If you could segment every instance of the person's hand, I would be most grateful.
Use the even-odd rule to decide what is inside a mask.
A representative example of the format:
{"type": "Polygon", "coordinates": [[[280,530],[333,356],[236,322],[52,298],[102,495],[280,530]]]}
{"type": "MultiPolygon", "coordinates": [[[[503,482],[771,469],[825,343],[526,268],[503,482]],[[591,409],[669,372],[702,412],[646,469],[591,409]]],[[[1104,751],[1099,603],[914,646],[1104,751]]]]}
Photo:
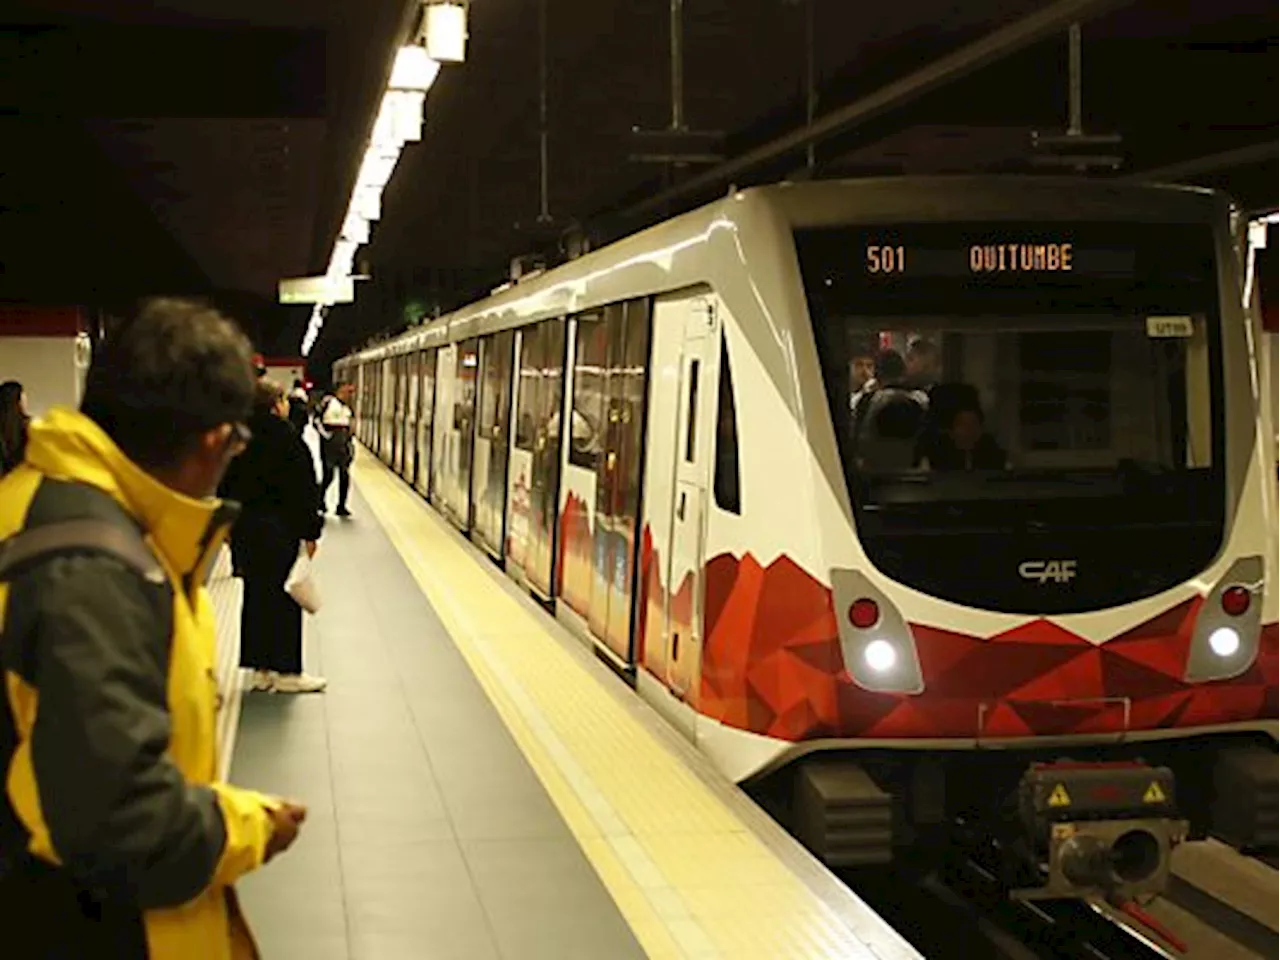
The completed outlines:
{"type": "Polygon", "coordinates": [[[307,811],[304,805],[286,800],[277,808],[269,811],[272,821],[272,832],[265,849],[264,864],[270,862],[275,856],[288,850],[297,838],[301,824],[305,820],[307,811]]]}
{"type": "Polygon", "coordinates": [[[309,559],[313,559],[317,551],[318,547],[317,541],[309,540],[304,543],[306,554],[309,559]]]}

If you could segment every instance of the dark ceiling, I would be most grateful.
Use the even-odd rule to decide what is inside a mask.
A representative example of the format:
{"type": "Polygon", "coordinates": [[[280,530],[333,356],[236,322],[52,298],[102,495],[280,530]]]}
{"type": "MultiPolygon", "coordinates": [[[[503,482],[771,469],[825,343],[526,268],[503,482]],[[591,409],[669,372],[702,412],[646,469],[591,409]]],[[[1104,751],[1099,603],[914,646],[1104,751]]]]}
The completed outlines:
{"type": "MultiPolygon", "coordinates": [[[[271,306],[276,279],[323,270],[393,49],[412,25],[413,0],[178,0],[165,3],[27,0],[0,13],[1,170],[0,297],[100,301],[153,289],[208,291],[236,308],[268,351],[295,350],[306,311],[271,306]]],[[[385,194],[383,219],[361,255],[376,279],[361,285],[358,304],[333,311],[316,352],[329,355],[424,310],[449,306],[503,279],[509,257],[538,250],[553,256],[571,226],[597,243],[724,191],[721,179],[663,203],[641,203],[706,171],[707,164],[681,168],[630,159],[654,146],[631,132],[669,123],[668,0],[547,0],[548,220],[539,220],[539,0],[473,0],[467,63],[445,68],[428,99],[425,138],[407,149],[385,194]]],[[[1227,187],[1248,207],[1276,204],[1276,7],[1271,0],[1136,0],[1085,23],[1083,123],[1088,131],[1122,133],[1123,176],[1223,154],[1170,171],[1179,178],[1227,187]]],[[[1066,40],[1059,32],[816,145],[815,175],[1029,169],[1032,130],[1062,130],[1066,120],[1066,40]]],[[[716,149],[731,158],[804,124],[807,0],[685,0],[684,111],[688,127],[725,133],[716,149]]],[[[919,0],[895,5],[812,0],[818,117],[857,100],[1011,21],[1059,5],[1043,0],[919,0]]],[[[733,177],[740,184],[803,174],[805,152],[794,150],[733,177]]]]}

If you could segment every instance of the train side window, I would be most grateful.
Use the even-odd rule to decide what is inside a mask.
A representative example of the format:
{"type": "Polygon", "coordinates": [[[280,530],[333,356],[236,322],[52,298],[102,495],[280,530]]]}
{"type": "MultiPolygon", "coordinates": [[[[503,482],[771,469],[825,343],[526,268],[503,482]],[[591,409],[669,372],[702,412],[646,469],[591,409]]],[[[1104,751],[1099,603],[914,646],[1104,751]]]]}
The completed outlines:
{"type": "Polygon", "coordinates": [[[739,454],[735,398],[726,340],[722,335],[721,342],[720,373],[717,410],[717,433],[713,489],[716,505],[726,512],[741,515],[739,454]]]}
{"type": "Polygon", "coordinates": [[[579,315],[577,325],[576,355],[574,369],[570,432],[569,461],[572,465],[589,470],[595,470],[603,448],[608,368],[608,348],[610,331],[621,318],[622,305],[611,305],[602,313],[598,311],[579,315]]]}
{"type": "Polygon", "coordinates": [[[687,409],[687,427],[685,457],[685,461],[690,463],[694,461],[695,451],[699,385],[700,361],[695,358],[690,363],[688,404],[687,409]]]}

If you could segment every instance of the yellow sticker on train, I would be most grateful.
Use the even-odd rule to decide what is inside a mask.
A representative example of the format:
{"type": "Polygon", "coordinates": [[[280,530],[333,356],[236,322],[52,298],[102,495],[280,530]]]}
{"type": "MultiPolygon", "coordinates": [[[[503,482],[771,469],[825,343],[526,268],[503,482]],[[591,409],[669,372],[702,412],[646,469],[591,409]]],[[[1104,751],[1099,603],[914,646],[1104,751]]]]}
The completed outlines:
{"type": "Polygon", "coordinates": [[[1047,802],[1050,807],[1063,807],[1071,805],[1071,799],[1064,784],[1060,783],[1054,787],[1050,794],[1047,802]]]}
{"type": "Polygon", "coordinates": [[[1143,802],[1149,804],[1157,804],[1166,802],[1167,798],[1165,793],[1157,781],[1152,781],[1143,796],[1143,802]]]}

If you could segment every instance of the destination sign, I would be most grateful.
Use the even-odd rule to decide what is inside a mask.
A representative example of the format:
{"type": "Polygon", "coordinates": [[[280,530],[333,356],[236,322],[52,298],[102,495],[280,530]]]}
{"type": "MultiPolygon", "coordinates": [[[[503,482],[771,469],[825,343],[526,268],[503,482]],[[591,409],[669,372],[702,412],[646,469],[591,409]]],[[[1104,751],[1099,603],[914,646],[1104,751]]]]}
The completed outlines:
{"type": "Polygon", "coordinates": [[[930,243],[904,243],[891,236],[870,238],[861,251],[862,270],[869,279],[891,280],[900,278],[927,277],[1027,280],[1075,277],[1124,278],[1133,276],[1136,260],[1134,249],[1083,246],[1071,239],[1044,240],[1000,237],[971,242],[960,242],[945,247],[930,243]]]}
{"type": "MultiPolygon", "coordinates": [[[[1000,223],[946,222],[857,224],[802,228],[795,230],[797,256],[808,296],[821,300],[823,310],[851,314],[873,309],[971,309],[1027,301],[1057,309],[1078,309],[1102,302],[1129,303],[1149,316],[1185,315],[1216,301],[1219,278],[1214,233],[1210,224],[1019,220],[1000,223]]],[[[1183,336],[1179,325],[1162,324],[1158,336],[1183,336]]]]}

